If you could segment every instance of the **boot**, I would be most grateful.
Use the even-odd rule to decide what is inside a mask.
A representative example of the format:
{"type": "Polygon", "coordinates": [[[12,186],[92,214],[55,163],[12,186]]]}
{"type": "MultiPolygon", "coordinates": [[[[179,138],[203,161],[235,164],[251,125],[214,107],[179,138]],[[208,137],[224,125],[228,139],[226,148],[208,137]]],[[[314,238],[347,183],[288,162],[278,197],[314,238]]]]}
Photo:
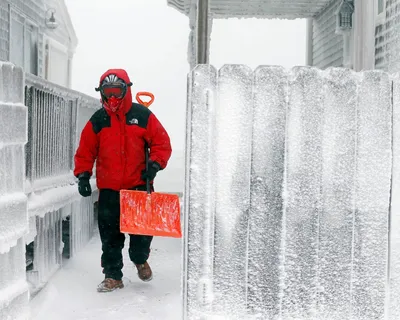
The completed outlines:
{"type": "Polygon", "coordinates": [[[98,285],[97,290],[99,292],[109,292],[113,291],[117,289],[122,289],[124,286],[122,280],[115,280],[111,278],[106,278],[98,285]]]}
{"type": "Polygon", "coordinates": [[[135,264],[136,267],[138,272],[138,277],[143,281],[147,282],[151,280],[152,280],[152,271],[147,261],[143,264],[135,264]]]}

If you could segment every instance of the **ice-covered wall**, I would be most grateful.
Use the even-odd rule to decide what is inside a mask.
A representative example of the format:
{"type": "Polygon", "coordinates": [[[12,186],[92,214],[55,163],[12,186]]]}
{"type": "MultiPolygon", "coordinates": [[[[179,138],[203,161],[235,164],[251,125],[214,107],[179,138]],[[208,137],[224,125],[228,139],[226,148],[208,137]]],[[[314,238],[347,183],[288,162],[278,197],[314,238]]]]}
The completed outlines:
{"type": "Polygon", "coordinates": [[[81,128],[77,128],[77,117],[83,124],[99,106],[99,100],[24,73],[22,69],[9,63],[0,63],[0,294],[0,319],[28,319],[27,313],[29,294],[39,290],[62,264],[62,256],[64,245],[69,247],[69,256],[73,256],[90,239],[94,226],[94,210],[93,205],[97,198],[95,181],[92,181],[93,197],[83,198],[79,195],[72,172],[73,158],[81,128]],[[67,225],[67,230],[62,230],[63,225],[67,225]],[[62,221],[68,219],[68,225],[62,221]],[[68,239],[62,238],[67,233],[68,239]]]}
{"type": "Polygon", "coordinates": [[[27,199],[24,190],[25,171],[24,146],[27,141],[27,109],[24,104],[24,74],[21,68],[15,67],[8,63],[1,63],[0,68],[0,185],[0,319],[28,319],[27,311],[29,296],[25,272],[25,243],[23,237],[28,233],[28,222],[27,199]]]}
{"type": "Polygon", "coordinates": [[[399,242],[400,208],[398,204],[399,168],[400,163],[397,144],[399,137],[399,81],[381,71],[354,72],[344,69],[329,69],[322,71],[316,68],[300,67],[288,70],[278,67],[263,66],[254,71],[243,65],[227,65],[218,71],[212,66],[203,65],[194,69],[189,78],[189,88],[185,196],[184,311],[188,319],[199,319],[203,315],[215,315],[238,319],[303,319],[354,320],[399,319],[400,291],[400,255],[399,242]]]}

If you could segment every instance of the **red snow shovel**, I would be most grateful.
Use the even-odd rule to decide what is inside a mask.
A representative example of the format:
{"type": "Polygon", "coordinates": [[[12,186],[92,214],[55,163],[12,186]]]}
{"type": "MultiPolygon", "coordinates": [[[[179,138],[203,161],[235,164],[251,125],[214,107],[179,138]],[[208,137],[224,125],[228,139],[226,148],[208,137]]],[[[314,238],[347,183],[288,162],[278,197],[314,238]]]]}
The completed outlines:
{"type": "MultiPolygon", "coordinates": [[[[148,178],[146,181],[146,191],[128,190],[120,190],[120,231],[123,233],[135,234],[140,235],[161,236],[178,238],[182,237],[180,217],[180,205],[178,195],[155,192],[151,192],[150,182],[148,178]]],[[[148,107],[154,100],[154,96],[151,95],[152,100],[145,103],[138,97],[139,92],[136,97],[138,102],[148,107]]],[[[146,170],[148,170],[149,150],[146,144],[145,151],[146,170]]],[[[148,96],[148,93],[140,93],[148,96]]]]}

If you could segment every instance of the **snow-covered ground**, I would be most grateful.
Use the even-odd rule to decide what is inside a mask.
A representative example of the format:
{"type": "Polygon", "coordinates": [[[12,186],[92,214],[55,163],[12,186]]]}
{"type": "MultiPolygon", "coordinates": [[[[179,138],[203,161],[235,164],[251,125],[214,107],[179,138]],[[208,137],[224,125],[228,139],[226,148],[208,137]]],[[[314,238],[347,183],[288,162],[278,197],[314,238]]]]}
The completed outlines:
{"type": "Polygon", "coordinates": [[[181,318],[181,240],[170,238],[154,238],[149,262],[153,269],[154,279],[148,283],[141,282],[137,277],[136,270],[127,256],[128,242],[126,242],[124,250],[124,278],[125,288],[109,293],[97,293],[96,288],[103,278],[100,265],[101,245],[97,232],[87,246],[71,260],[67,260],[62,269],[58,271],[43,290],[31,300],[31,320],[85,320],[94,319],[98,320],[107,319],[137,319],[146,320],[155,319],[176,320],[181,318]]]}

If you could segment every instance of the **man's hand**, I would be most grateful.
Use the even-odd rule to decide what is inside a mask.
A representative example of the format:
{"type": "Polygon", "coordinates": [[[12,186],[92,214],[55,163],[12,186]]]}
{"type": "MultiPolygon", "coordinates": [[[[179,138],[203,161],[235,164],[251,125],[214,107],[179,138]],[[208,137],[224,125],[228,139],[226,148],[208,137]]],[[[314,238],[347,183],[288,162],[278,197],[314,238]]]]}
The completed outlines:
{"type": "Polygon", "coordinates": [[[144,170],[142,172],[141,179],[145,181],[147,180],[145,179],[149,179],[149,181],[151,181],[155,179],[157,173],[161,168],[161,167],[157,162],[149,161],[148,171],[144,170]]]}
{"type": "Polygon", "coordinates": [[[90,196],[92,193],[92,191],[90,183],[90,175],[88,172],[84,172],[78,175],[79,182],[78,185],[78,190],[81,195],[81,196],[86,197],[90,196]]]}

